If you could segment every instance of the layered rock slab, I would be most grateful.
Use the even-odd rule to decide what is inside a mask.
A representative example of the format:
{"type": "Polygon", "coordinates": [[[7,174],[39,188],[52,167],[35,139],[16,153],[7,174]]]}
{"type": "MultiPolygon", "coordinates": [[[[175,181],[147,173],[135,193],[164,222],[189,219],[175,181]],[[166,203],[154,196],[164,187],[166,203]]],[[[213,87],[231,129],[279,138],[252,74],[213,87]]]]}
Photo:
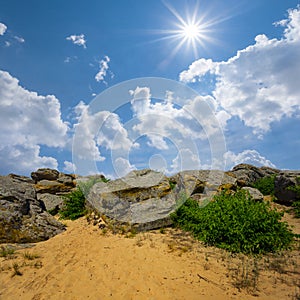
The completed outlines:
{"type": "Polygon", "coordinates": [[[99,182],[94,185],[87,196],[87,204],[100,213],[120,222],[124,223],[128,223],[135,226],[139,230],[145,230],[157,228],[171,224],[170,214],[178,207],[177,191],[175,192],[170,183],[169,179],[161,173],[150,170],[140,170],[138,171],[133,171],[124,177],[107,183],[99,182]]]}
{"type": "Polygon", "coordinates": [[[33,183],[30,178],[14,175],[10,175],[8,176],[0,176],[0,243],[27,243],[36,242],[49,239],[64,230],[64,225],[54,219],[51,215],[46,212],[44,204],[36,198],[36,192],[33,183]]]}

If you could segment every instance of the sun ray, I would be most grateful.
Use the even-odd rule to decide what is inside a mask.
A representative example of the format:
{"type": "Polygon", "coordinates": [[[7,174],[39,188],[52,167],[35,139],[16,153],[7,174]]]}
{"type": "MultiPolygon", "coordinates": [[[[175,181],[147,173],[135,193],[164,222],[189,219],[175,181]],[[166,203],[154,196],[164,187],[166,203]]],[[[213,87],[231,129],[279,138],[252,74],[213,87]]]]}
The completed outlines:
{"type": "Polygon", "coordinates": [[[195,57],[198,58],[199,52],[199,47],[205,47],[204,42],[209,40],[209,36],[206,36],[211,26],[210,21],[204,22],[205,14],[199,15],[199,1],[196,1],[196,5],[194,6],[191,15],[186,6],[186,19],[166,0],[162,0],[163,3],[168,10],[174,15],[178,22],[174,25],[178,28],[171,30],[164,30],[160,33],[168,34],[172,39],[180,41],[177,48],[176,46],[172,52],[173,56],[182,48],[184,44],[191,49],[195,57]]]}
{"type": "Polygon", "coordinates": [[[222,23],[232,18],[237,7],[231,7],[225,10],[222,10],[222,14],[215,14],[213,7],[204,6],[200,6],[200,0],[195,0],[194,5],[192,6],[181,6],[181,11],[174,7],[170,0],[161,0],[162,3],[166,8],[175,18],[173,21],[169,21],[174,25],[169,29],[158,29],[148,30],[148,33],[154,35],[160,35],[160,37],[142,44],[148,44],[162,42],[168,42],[173,47],[167,58],[162,61],[159,67],[166,67],[171,61],[180,51],[185,50],[186,55],[189,51],[194,57],[194,59],[199,59],[204,50],[207,52],[211,44],[220,45],[220,41],[216,37],[217,26],[222,23]],[[212,16],[212,12],[214,12],[214,16],[212,16]],[[184,10],[182,13],[182,7],[184,10]]]}

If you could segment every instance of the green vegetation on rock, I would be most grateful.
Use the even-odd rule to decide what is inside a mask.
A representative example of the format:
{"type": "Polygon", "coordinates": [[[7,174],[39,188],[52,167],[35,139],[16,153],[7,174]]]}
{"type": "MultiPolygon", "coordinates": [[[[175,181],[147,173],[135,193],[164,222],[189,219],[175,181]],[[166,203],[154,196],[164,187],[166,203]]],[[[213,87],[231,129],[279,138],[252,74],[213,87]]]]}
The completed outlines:
{"type": "Polygon", "coordinates": [[[84,182],[80,182],[79,180],[78,185],[79,187],[85,195],[89,195],[88,194],[90,190],[93,186],[94,185],[99,182],[103,182],[106,183],[110,181],[111,180],[104,177],[92,177],[87,180],[89,181],[84,182]]]}
{"type": "Polygon", "coordinates": [[[269,203],[253,201],[249,195],[243,190],[238,190],[234,195],[230,194],[225,191],[215,196],[213,200],[209,204],[200,209],[198,202],[189,199],[171,216],[175,224],[184,230],[192,232],[195,237],[200,240],[211,246],[216,246],[234,252],[241,252],[247,254],[258,254],[271,252],[286,249],[291,245],[294,239],[294,235],[289,228],[287,223],[281,221],[283,214],[270,207],[269,203]]]}

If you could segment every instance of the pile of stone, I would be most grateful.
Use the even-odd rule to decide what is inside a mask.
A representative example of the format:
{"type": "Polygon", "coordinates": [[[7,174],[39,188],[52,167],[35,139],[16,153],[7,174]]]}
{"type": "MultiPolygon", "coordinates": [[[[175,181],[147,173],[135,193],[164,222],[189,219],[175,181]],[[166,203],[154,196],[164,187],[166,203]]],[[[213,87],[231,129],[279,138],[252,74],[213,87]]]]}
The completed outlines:
{"type": "Polygon", "coordinates": [[[76,184],[74,175],[65,174],[51,169],[40,169],[31,174],[31,178],[12,174],[5,176],[0,176],[0,243],[27,243],[36,242],[48,239],[60,233],[65,229],[64,225],[55,219],[48,211],[60,208],[63,202],[62,195],[68,193],[74,189],[76,184]]]}
{"type": "Polygon", "coordinates": [[[15,175],[9,175],[7,176],[0,176],[0,243],[28,243],[42,241],[51,238],[64,230],[64,226],[51,215],[47,212],[43,203],[37,199],[36,192],[34,186],[34,181],[29,178],[15,175]]]}
{"type": "Polygon", "coordinates": [[[188,197],[195,199],[201,204],[206,203],[217,193],[223,190],[228,190],[234,193],[239,187],[247,190],[254,200],[261,201],[265,197],[257,190],[251,186],[254,182],[267,176],[275,176],[275,196],[278,202],[285,205],[290,205],[300,196],[290,188],[300,184],[300,171],[283,171],[266,167],[259,168],[248,164],[241,164],[234,167],[231,171],[207,170],[182,171],[172,177],[168,177],[161,173],[150,170],[144,170],[132,171],[125,177],[107,182],[103,182],[103,175],[90,176],[77,178],[72,174],[65,174],[52,169],[41,169],[31,173],[31,178],[12,174],[5,176],[0,176],[0,243],[22,243],[35,242],[47,239],[63,231],[65,227],[47,212],[56,212],[64,205],[62,196],[76,189],[76,178],[79,184],[87,184],[92,181],[96,182],[85,196],[88,208],[95,212],[89,218],[90,223],[105,227],[105,216],[122,224],[126,223],[140,230],[147,230],[167,226],[171,224],[170,214],[176,210],[188,197]]]}
{"type": "Polygon", "coordinates": [[[143,170],[133,171],[124,177],[107,183],[101,182],[94,185],[87,197],[87,204],[100,215],[105,215],[112,219],[135,226],[139,230],[145,230],[163,227],[171,224],[170,215],[173,212],[184,202],[186,198],[191,198],[198,201],[200,205],[207,203],[211,200],[213,196],[223,190],[228,190],[234,192],[239,188],[246,190],[251,196],[254,201],[263,201],[264,195],[257,189],[252,187],[253,183],[262,178],[269,176],[275,176],[275,197],[277,197],[279,203],[289,205],[297,199],[297,194],[290,190],[290,186],[295,186],[300,177],[300,171],[282,171],[267,167],[263,167],[259,168],[248,164],[241,164],[236,166],[230,171],[226,172],[218,170],[201,170],[183,171],[171,177],[167,177],[161,173],[150,170],[143,170]]]}
{"type": "Polygon", "coordinates": [[[58,211],[62,207],[63,201],[63,196],[69,193],[76,188],[76,175],[70,174],[61,173],[53,169],[43,168],[31,173],[31,177],[34,182],[34,188],[36,192],[38,200],[42,201],[45,206],[45,210],[53,212],[58,211]]]}

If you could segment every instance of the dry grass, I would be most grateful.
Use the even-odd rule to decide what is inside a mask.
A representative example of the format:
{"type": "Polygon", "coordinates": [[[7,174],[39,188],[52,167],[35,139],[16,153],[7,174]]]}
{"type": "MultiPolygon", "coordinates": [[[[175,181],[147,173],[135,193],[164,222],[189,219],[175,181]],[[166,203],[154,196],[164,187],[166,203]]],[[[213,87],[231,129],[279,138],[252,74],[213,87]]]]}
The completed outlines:
{"type": "Polygon", "coordinates": [[[12,272],[12,277],[17,276],[22,276],[26,268],[35,268],[39,269],[43,265],[41,261],[36,259],[41,258],[41,256],[35,253],[28,252],[28,251],[23,252],[15,251],[17,250],[10,246],[1,246],[0,258],[1,257],[2,257],[2,261],[0,261],[0,272],[12,272]]]}

